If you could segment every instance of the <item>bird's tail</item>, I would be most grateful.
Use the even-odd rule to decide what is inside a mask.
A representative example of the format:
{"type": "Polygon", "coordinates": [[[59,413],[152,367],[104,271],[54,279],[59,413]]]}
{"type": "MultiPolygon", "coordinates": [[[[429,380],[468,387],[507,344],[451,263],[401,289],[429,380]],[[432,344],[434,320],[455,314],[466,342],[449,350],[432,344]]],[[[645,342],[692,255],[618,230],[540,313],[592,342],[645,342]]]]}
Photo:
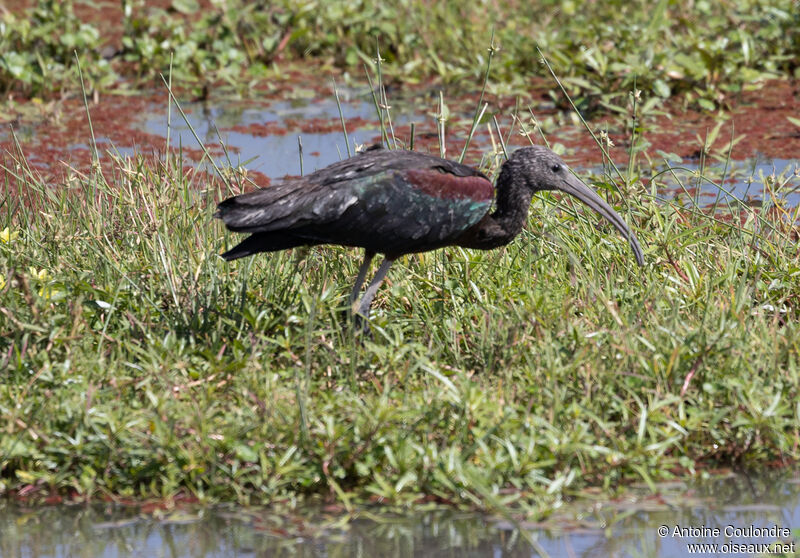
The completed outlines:
{"type": "Polygon", "coordinates": [[[231,249],[221,254],[221,257],[228,261],[255,254],[261,252],[268,252],[277,251],[299,246],[313,244],[307,240],[286,234],[268,232],[266,233],[255,233],[249,236],[241,242],[231,249]]]}
{"type": "Polygon", "coordinates": [[[212,216],[223,221],[228,229],[237,232],[252,232],[264,223],[257,222],[263,215],[265,209],[241,203],[238,196],[223,201],[218,204],[217,210],[212,216]]]}

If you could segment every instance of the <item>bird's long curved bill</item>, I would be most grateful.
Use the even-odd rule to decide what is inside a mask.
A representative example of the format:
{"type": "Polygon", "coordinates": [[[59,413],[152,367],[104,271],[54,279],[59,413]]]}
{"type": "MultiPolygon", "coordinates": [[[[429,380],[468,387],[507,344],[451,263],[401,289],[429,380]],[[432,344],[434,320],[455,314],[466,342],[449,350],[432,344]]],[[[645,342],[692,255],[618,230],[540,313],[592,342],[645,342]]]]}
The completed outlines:
{"type": "Polygon", "coordinates": [[[575,177],[570,175],[559,184],[558,189],[567,193],[575,197],[609,221],[629,242],[639,265],[644,265],[644,260],[641,247],[637,239],[622,218],[598,194],[575,177]]]}

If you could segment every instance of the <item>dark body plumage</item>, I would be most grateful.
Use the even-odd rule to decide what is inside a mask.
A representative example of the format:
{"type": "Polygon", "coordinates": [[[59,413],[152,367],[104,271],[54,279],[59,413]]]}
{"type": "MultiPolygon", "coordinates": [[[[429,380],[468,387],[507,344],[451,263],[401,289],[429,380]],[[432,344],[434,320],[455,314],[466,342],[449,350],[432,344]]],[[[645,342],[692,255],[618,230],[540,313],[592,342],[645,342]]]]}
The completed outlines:
{"type": "Polygon", "coordinates": [[[280,250],[296,246],[328,243],[358,247],[395,257],[403,254],[434,249],[449,244],[462,232],[479,221],[489,210],[494,194],[492,183],[481,173],[467,166],[415,152],[374,148],[356,156],[332,165],[303,178],[228,199],[219,204],[218,215],[232,231],[256,233],[222,256],[229,260],[259,252],[280,250]]]}
{"type": "Polygon", "coordinates": [[[573,176],[558,156],[544,147],[534,146],[518,149],[502,166],[496,189],[482,173],[463,164],[412,151],[388,150],[376,146],[356,156],[329,166],[310,175],[275,186],[230,198],[220,203],[216,214],[230,230],[253,234],[221,256],[229,260],[261,252],[275,251],[303,245],[334,244],[365,248],[366,254],[350,302],[355,300],[374,253],[384,254],[386,258],[366,292],[357,312],[365,314],[377,289],[393,260],[404,254],[431,250],[450,245],[482,249],[491,249],[509,243],[523,228],[533,193],[538,190],[557,189],[570,193],[603,215],[629,240],[639,263],[643,263],[641,248],[624,222],[599,196],[573,176]],[[489,212],[494,201],[495,211],[489,212]]]}

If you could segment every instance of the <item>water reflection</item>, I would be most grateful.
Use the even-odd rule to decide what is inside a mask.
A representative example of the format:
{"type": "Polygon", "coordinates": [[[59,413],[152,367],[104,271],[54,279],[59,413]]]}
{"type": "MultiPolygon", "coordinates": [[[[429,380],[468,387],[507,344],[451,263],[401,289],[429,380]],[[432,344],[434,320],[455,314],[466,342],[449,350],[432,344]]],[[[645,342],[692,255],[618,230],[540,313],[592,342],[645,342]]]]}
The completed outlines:
{"type": "MultiPolygon", "coordinates": [[[[11,503],[0,503],[0,555],[4,558],[41,557],[227,557],[231,556],[354,557],[530,557],[540,555],[521,535],[516,526],[506,521],[470,513],[439,511],[403,516],[374,516],[368,511],[351,518],[321,513],[306,516],[276,513],[265,509],[240,509],[224,506],[183,510],[146,516],[133,509],[112,505],[27,508],[11,503]]],[[[662,486],[658,494],[642,491],[619,500],[588,505],[585,499],[542,523],[522,525],[547,555],[589,558],[615,556],[686,556],[689,544],[701,543],[718,544],[717,554],[725,543],[746,544],[794,543],[796,552],[800,531],[787,536],[755,537],[739,533],[726,537],[724,530],[775,526],[783,530],[800,527],[800,480],[796,478],[752,478],[741,475],[688,487],[680,483],[662,486]],[[705,531],[706,536],[674,535],[675,528],[705,531]],[[661,526],[669,528],[666,537],[658,534],[661,526]],[[707,534],[714,529],[721,531],[717,537],[707,534]]],[[[751,552],[728,552],[729,556],[749,556],[751,552]]]]}

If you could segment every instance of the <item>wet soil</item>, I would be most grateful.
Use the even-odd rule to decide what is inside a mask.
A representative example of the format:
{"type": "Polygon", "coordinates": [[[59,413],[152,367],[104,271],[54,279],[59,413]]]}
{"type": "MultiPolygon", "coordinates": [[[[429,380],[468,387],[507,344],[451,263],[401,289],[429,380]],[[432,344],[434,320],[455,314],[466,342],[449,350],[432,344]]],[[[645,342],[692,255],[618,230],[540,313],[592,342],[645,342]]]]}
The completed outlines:
{"type": "MultiPolygon", "coordinates": [[[[662,115],[645,117],[639,124],[649,145],[644,152],[659,161],[658,150],[675,154],[685,160],[697,159],[701,154],[704,140],[722,119],[722,128],[709,152],[725,154],[732,136],[737,140],[730,154],[735,161],[759,155],[768,158],[795,159],[800,156],[800,128],[786,118],[800,116],[800,86],[786,81],[772,81],[757,90],[744,93],[731,111],[714,114],[674,109],[662,115]]],[[[13,128],[25,156],[32,168],[50,180],[62,179],[70,168],[85,174],[92,164],[91,131],[83,99],[76,97],[44,103],[36,100],[8,103],[0,111],[3,128],[0,132],[0,158],[7,169],[13,169],[21,157],[9,131],[13,128]]],[[[143,130],[142,119],[162,113],[166,122],[167,92],[163,90],[129,94],[105,94],[89,101],[89,114],[100,154],[115,149],[123,153],[163,153],[166,147],[164,136],[143,130]]],[[[237,123],[219,130],[259,137],[329,133],[341,133],[340,118],[294,118],[260,123],[237,123]]],[[[313,71],[286,72],[283,83],[271,84],[271,91],[256,91],[248,104],[254,107],[264,107],[293,98],[296,89],[313,90],[314,100],[333,98],[332,87],[315,76],[313,71]]],[[[570,124],[551,131],[548,135],[550,142],[560,142],[568,148],[566,161],[584,167],[601,162],[601,153],[586,130],[570,124]]],[[[415,149],[438,153],[439,142],[435,118],[436,104],[430,91],[418,90],[405,102],[418,106],[419,120],[415,123],[415,149]]],[[[449,156],[458,155],[467,136],[478,95],[461,95],[447,100],[451,115],[446,127],[449,156]]],[[[615,160],[626,161],[631,120],[601,116],[588,123],[596,130],[607,130],[614,145],[610,151],[615,160]]],[[[496,111],[504,134],[512,127],[513,100],[488,96],[489,111],[496,111]]],[[[465,160],[475,165],[491,143],[486,125],[481,125],[465,160]]],[[[558,113],[544,90],[534,92],[531,107],[540,121],[558,113]]],[[[371,120],[360,116],[346,119],[347,130],[378,129],[376,114],[371,120]]],[[[410,122],[394,126],[395,137],[407,145],[411,137],[410,122]]],[[[199,146],[183,144],[182,151],[186,159],[199,161],[203,153],[199,146]]],[[[510,146],[525,145],[529,140],[515,132],[508,138],[510,146]]],[[[223,106],[233,100],[212,96],[206,106],[223,106]]],[[[206,146],[214,156],[221,156],[224,152],[218,144],[210,143],[206,146]]],[[[381,135],[376,133],[371,141],[381,141],[381,135]]],[[[191,104],[187,110],[203,110],[191,104]]],[[[173,109],[172,119],[180,118],[173,109]]],[[[111,159],[100,157],[107,165],[111,159]]]]}

